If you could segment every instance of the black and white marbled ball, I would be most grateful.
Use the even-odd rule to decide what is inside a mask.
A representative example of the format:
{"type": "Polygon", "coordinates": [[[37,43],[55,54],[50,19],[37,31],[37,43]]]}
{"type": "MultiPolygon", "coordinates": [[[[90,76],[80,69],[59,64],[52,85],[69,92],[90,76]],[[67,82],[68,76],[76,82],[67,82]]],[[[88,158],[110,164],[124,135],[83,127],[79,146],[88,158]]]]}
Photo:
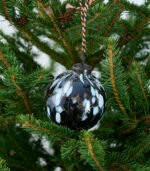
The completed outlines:
{"type": "Polygon", "coordinates": [[[79,73],[75,71],[70,70],[56,77],[53,81],[48,87],[46,94],[46,104],[47,114],[50,119],[51,120],[57,124],[66,126],[71,129],[74,130],[80,130],[87,129],[91,128],[97,124],[97,123],[102,117],[104,113],[106,97],[104,89],[100,83],[96,78],[96,77],[89,73],[85,70],[81,73],[79,73]]]}

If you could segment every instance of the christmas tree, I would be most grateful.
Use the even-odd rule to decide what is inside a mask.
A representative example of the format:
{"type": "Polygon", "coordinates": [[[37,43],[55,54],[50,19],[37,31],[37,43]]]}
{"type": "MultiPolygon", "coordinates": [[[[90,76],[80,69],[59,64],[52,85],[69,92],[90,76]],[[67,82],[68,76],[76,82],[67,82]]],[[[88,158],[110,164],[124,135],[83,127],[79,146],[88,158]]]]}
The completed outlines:
{"type": "Polygon", "coordinates": [[[0,0],[0,15],[4,17],[15,27],[16,31],[12,36],[8,35],[0,31],[0,135],[0,170],[5,171],[9,170],[16,171],[21,171],[54,170],[58,167],[62,170],[77,171],[75,170],[127,171],[150,171],[150,54],[149,50],[150,38],[150,29],[149,25],[150,21],[150,3],[148,0],[140,6],[131,3],[125,0],[109,0],[106,4],[102,0],[88,1],[91,3],[87,11],[86,34],[86,46],[85,63],[98,70],[101,75],[99,79],[105,89],[107,96],[107,104],[104,116],[99,123],[99,128],[92,131],[87,130],[77,131],[72,130],[67,127],[56,124],[47,117],[47,112],[45,106],[45,94],[47,87],[53,80],[56,61],[67,69],[70,69],[73,64],[80,63],[82,35],[82,30],[80,4],[79,0],[67,0],[62,3],[58,0],[0,0]],[[50,68],[43,69],[35,60],[38,54],[32,50],[35,46],[51,58],[50,68]],[[45,144],[51,146],[46,150],[45,144]],[[121,17],[126,13],[127,17],[121,17]]]}

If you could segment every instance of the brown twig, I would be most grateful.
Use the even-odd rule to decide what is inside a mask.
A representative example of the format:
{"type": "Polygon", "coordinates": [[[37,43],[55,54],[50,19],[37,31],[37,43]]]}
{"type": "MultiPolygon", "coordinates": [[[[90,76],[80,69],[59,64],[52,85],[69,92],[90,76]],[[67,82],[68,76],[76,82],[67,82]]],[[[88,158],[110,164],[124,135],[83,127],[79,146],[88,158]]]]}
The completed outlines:
{"type": "Polygon", "coordinates": [[[18,96],[22,96],[22,97],[24,101],[24,103],[30,115],[31,113],[32,115],[31,107],[30,109],[29,103],[27,99],[26,95],[15,81],[15,75],[14,73],[11,77],[12,81],[15,86],[19,91],[17,94],[18,96]]]}
{"type": "Polygon", "coordinates": [[[0,57],[4,64],[6,65],[7,69],[11,68],[10,67],[9,63],[7,61],[2,53],[2,51],[0,51],[0,57]]]}
{"type": "Polygon", "coordinates": [[[127,171],[134,171],[128,168],[122,164],[118,162],[113,162],[111,166],[110,167],[110,171],[112,171],[114,166],[112,165],[116,165],[120,167],[119,168],[125,169],[127,171]]]}
{"type": "Polygon", "coordinates": [[[85,140],[87,143],[87,145],[89,149],[91,156],[95,162],[98,168],[102,171],[104,171],[104,168],[103,168],[98,160],[95,155],[93,149],[91,142],[91,139],[87,136],[89,135],[86,135],[85,140]]]}
{"type": "Polygon", "coordinates": [[[116,101],[120,109],[125,113],[126,113],[126,111],[119,98],[117,89],[116,88],[115,80],[114,75],[114,71],[113,67],[114,69],[113,58],[113,46],[111,45],[110,44],[108,48],[109,48],[110,65],[110,74],[112,85],[113,90],[116,101]]]}
{"type": "MultiPolygon", "coordinates": [[[[13,75],[15,74],[11,75],[12,82],[13,82],[15,86],[19,91],[20,92],[16,94],[19,96],[21,95],[24,101],[24,103],[30,115],[32,112],[29,105],[28,101],[26,97],[26,95],[15,81],[15,75],[13,75]]],[[[0,57],[4,64],[6,65],[7,69],[10,69],[10,66],[8,62],[4,56],[1,50],[0,53],[0,57]]]]}
{"type": "Polygon", "coordinates": [[[104,37],[106,37],[109,33],[112,27],[116,22],[116,21],[120,15],[122,11],[122,10],[119,9],[116,14],[112,21],[112,22],[109,26],[107,30],[104,34],[104,37]]]}
{"type": "Polygon", "coordinates": [[[132,158],[133,159],[146,148],[150,145],[150,143],[149,141],[146,145],[133,155],[132,158]]]}
{"type": "Polygon", "coordinates": [[[131,132],[134,128],[135,130],[137,123],[138,125],[139,120],[137,120],[136,115],[136,113],[132,113],[134,114],[134,118],[133,123],[129,129],[121,131],[121,133],[125,133],[124,134],[131,132]]]}
{"type": "Polygon", "coordinates": [[[144,89],[140,75],[138,71],[138,68],[136,66],[136,71],[138,79],[139,82],[141,87],[144,98],[146,102],[148,102],[146,94],[144,89]]]}
{"type": "MultiPolygon", "coordinates": [[[[101,13],[99,12],[97,13],[96,14],[93,18],[92,18],[87,21],[87,25],[91,23],[101,15],[101,13]]],[[[73,27],[65,29],[67,30],[65,31],[70,31],[75,29],[78,28],[79,28],[83,25],[79,24],[81,25],[77,25],[73,27]]]]}
{"type": "MultiPolygon", "coordinates": [[[[61,135],[63,135],[59,132],[50,130],[45,128],[39,127],[30,123],[30,121],[28,122],[29,121],[25,121],[25,122],[22,126],[22,128],[29,127],[33,128],[35,130],[40,130],[47,133],[51,133],[61,135]]],[[[57,139],[58,141],[62,141],[62,139],[58,138],[57,139]]]]}
{"type": "Polygon", "coordinates": [[[2,0],[3,7],[6,15],[9,21],[13,23],[14,23],[7,10],[7,6],[5,0],[2,0]]]}

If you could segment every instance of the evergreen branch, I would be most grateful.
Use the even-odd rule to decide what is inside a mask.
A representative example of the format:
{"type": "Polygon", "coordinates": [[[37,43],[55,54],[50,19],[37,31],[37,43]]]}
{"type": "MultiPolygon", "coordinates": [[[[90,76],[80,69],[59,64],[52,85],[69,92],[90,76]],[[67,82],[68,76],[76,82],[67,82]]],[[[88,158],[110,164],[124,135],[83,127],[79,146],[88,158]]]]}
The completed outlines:
{"type": "Polygon", "coordinates": [[[24,153],[30,153],[28,154],[36,156],[37,154],[37,152],[33,152],[26,149],[22,147],[22,144],[16,145],[18,144],[14,144],[15,147],[19,149],[19,151],[22,151],[24,153]]]}
{"type": "Polygon", "coordinates": [[[44,69],[40,69],[42,70],[38,70],[34,72],[33,72],[29,75],[27,81],[26,79],[27,85],[26,89],[27,88],[29,92],[32,92],[32,89],[35,94],[34,90],[35,92],[36,87],[41,87],[41,89],[45,88],[46,85],[49,84],[49,81],[54,78],[53,77],[51,74],[52,73],[44,69]],[[29,83],[31,84],[28,84],[29,83]]]}
{"type": "Polygon", "coordinates": [[[12,116],[5,118],[2,116],[0,116],[0,129],[6,129],[8,126],[13,125],[17,122],[16,121],[15,118],[12,116]]]}
{"type": "Polygon", "coordinates": [[[9,64],[2,53],[2,51],[0,51],[0,57],[1,59],[8,69],[10,68],[10,65],[9,64]]]}
{"type": "Polygon", "coordinates": [[[104,168],[103,168],[98,160],[95,155],[93,149],[92,145],[91,140],[88,136],[89,135],[85,133],[85,138],[84,139],[87,143],[88,148],[90,152],[91,156],[100,170],[103,171],[104,171],[104,168]]]}
{"type": "Polygon", "coordinates": [[[135,161],[130,159],[130,155],[127,154],[127,152],[121,151],[121,152],[117,149],[111,149],[111,152],[107,154],[107,166],[108,164],[107,170],[111,170],[111,171],[115,170],[116,171],[116,170],[125,171],[123,170],[130,171],[135,171],[135,166],[134,168],[135,161]]]}
{"type": "Polygon", "coordinates": [[[46,18],[43,14],[43,13],[39,7],[41,6],[41,4],[40,0],[37,0],[38,8],[38,13],[40,14],[41,18],[45,20],[46,18]]]}
{"type": "Polygon", "coordinates": [[[64,142],[61,147],[60,152],[61,150],[61,158],[66,161],[70,160],[75,157],[76,157],[77,154],[78,144],[77,140],[73,139],[69,139],[69,140],[64,142]]]}
{"type": "Polygon", "coordinates": [[[150,120],[150,114],[147,114],[147,115],[141,118],[141,120],[150,120]]]}
{"type": "Polygon", "coordinates": [[[110,74],[112,85],[113,90],[116,101],[121,110],[125,113],[126,113],[126,111],[119,98],[117,88],[116,90],[116,86],[114,76],[114,71],[113,67],[114,69],[113,58],[113,53],[112,49],[113,51],[113,46],[111,45],[108,46],[109,50],[110,64],[110,74]]]}
{"type": "Polygon", "coordinates": [[[132,33],[133,38],[134,37],[139,33],[137,32],[144,31],[142,29],[147,25],[149,21],[145,21],[147,22],[140,22],[140,23],[136,25],[136,29],[135,29],[134,33],[132,33]]]}
{"type": "MultiPolygon", "coordinates": [[[[94,19],[96,19],[102,14],[99,12],[97,13],[96,13],[94,17],[88,20],[87,21],[87,26],[94,21],[96,20],[94,19]]],[[[68,28],[67,27],[66,32],[71,31],[77,28],[79,28],[83,25],[81,24],[79,25],[74,26],[70,28],[68,28]]]]}
{"type": "Polygon", "coordinates": [[[38,0],[43,10],[43,12],[44,10],[46,14],[47,14],[54,25],[56,29],[56,30],[58,33],[62,41],[68,52],[68,53],[73,60],[75,57],[73,53],[72,54],[72,50],[70,46],[66,41],[64,36],[62,34],[54,18],[53,10],[49,7],[49,10],[51,11],[47,12],[46,13],[47,10],[44,6],[40,1],[41,0],[38,0]]]}
{"type": "Polygon", "coordinates": [[[121,131],[120,132],[124,134],[128,133],[135,129],[137,125],[138,121],[137,120],[133,120],[133,123],[129,129],[121,131]]]}
{"type": "Polygon", "coordinates": [[[109,26],[105,33],[104,32],[104,37],[106,37],[109,33],[112,27],[116,22],[122,11],[122,10],[119,9],[116,14],[112,21],[112,22],[109,26]]]}
{"type": "Polygon", "coordinates": [[[135,12],[140,14],[146,21],[150,21],[150,17],[149,19],[143,12],[138,10],[139,9],[134,9],[130,7],[125,5],[125,4],[120,2],[120,0],[115,0],[115,3],[124,8],[128,10],[135,11],[135,12]]]}
{"type": "Polygon", "coordinates": [[[43,72],[41,72],[38,78],[32,86],[33,87],[41,80],[43,76],[43,72]]]}
{"type": "Polygon", "coordinates": [[[24,52],[22,52],[17,48],[16,47],[16,40],[15,40],[11,37],[7,35],[7,36],[3,33],[0,32],[0,33],[4,39],[8,42],[10,47],[11,47],[11,49],[15,54],[16,56],[20,58],[21,62],[25,63],[24,64],[24,66],[27,70],[31,71],[31,68],[27,67],[30,65],[32,66],[32,69],[34,69],[38,67],[39,66],[40,68],[40,65],[37,64],[33,59],[33,58],[24,52]]]}
{"type": "Polygon", "coordinates": [[[17,94],[18,96],[22,96],[22,97],[24,101],[24,103],[29,113],[32,114],[31,107],[30,109],[29,103],[27,99],[26,95],[15,81],[15,75],[14,73],[11,77],[12,81],[15,86],[19,91],[17,94]]]}
{"type": "Polygon", "coordinates": [[[35,130],[42,130],[40,131],[44,132],[48,134],[50,133],[57,134],[61,134],[58,132],[49,130],[45,128],[39,127],[37,127],[37,126],[30,123],[30,121],[28,122],[29,121],[25,121],[25,122],[22,126],[22,128],[29,127],[33,128],[35,130]]]}
{"type": "Polygon", "coordinates": [[[16,104],[19,103],[12,100],[13,99],[3,98],[5,97],[0,97],[0,99],[8,101],[12,103],[16,104]]]}
{"type": "Polygon", "coordinates": [[[17,25],[17,23],[12,19],[7,10],[7,6],[6,5],[5,0],[2,1],[2,2],[5,13],[9,21],[15,25],[20,31],[22,31],[27,38],[40,49],[44,52],[51,56],[51,58],[52,58],[57,61],[63,64],[66,63],[62,57],[61,55],[60,57],[60,54],[55,52],[49,48],[45,48],[45,46],[47,47],[46,45],[42,43],[36,38],[36,40],[33,39],[33,36],[31,36],[31,32],[29,35],[29,31],[25,30],[23,27],[19,27],[19,25],[17,25]]]}
{"type": "Polygon", "coordinates": [[[150,141],[144,146],[142,147],[144,148],[142,148],[132,156],[132,160],[133,159],[146,148],[150,145],[150,141]]]}
{"type": "Polygon", "coordinates": [[[128,33],[128,31],[124,23],[120,23],[120,24],[122,27],[125,33],[128,33]]]}
{"type": "Polygon", "coordinates": [[[149,109],[148,88],[149,83],[148,82],[146,74],[144,73],[142,68],[137,62],[133,62],[131,66],[131,68],[129,74],[130,79],[131,77],[130,86],[132,91],[131,92],[131,96],[133,100],[133,102],[132,107],[135,112],[137,109],[138,113],[137,111],[136,113],[139,119],[141,117],[141,113],[149,113],[149,109]],[[134,71],[136,72],[131,72],[134,71]]]}
{"type": "Polygon", "coordinates": [[[7,164],[14,167],[21,169],[22,171],[24,171],[22,170],[27,171],[28,168],[21,166],[21,165],[10,162],[7,161],[7,164]]]}
{"type": "Polygon", "coordinates": [[[140,75],[138,71],[138,68],[136,66],[136,71],[138,79],[139,82],[141,87],[144,98],[146,102],[148,102],[146,94],[144,89],[140,75]]]}
{"type": "Polygon", "coordinates": [[[6,15],[9,21],[13,23],[14,23],[7,10],[7,6],[5,0],[2,0],[3,7],[6,15]]]}
{"type": "MultiPolygon", "coordinates": [[[[24,10],[24,14],[32,19],[32,21],[34,21],[40,25],[41,25],[48,28],[48,25],[43,24],[42,22],[35,17],[35,15],[31,15],[31,14],[27,8],[24,8],[24,4],[20,3],[22,4],[18,4],[17,2],[16,6],[21,10],[24,10]]],[[[39,12],[38,10],[39,14],[41,14],[40,10],[39,12]]],[[[14,2],[14,0],[10,0],[13,2],[14,2]]],[[[46,18],[40,17],[44,19],[46,18]]]]}
{"type": "Polygon", "coordinates": [[[94,137],[92,134],[92,133],[84,131],[85,132],[81,135],[81,139],[79,143],[79,153],[82,155],[79,157],[85,161],[85,163],[87,163],[92,166],[94,170],[99,170],[104,171],[105,169],[104,170],[105,162],[105,154],[106,142],[101,140],[101,141],[96,138],[95,140],[94,137]]]}
{"type": "Polygon", "coordinates": [[[0,170],[3,171],[10,171],[10,169],[6,166],[5,162],[6,164],[5,159],[4,161],[1,157],[0,160],[0,170]]]}
{"type": "MultiPolygon", "coordinates": [[[[4,169],[4,167],[6,167],[5,163],[10,166],[13,166],[21,169],[25,171],[28,169],[20,165],[13,162],[13,163],[9,161],[6,161],[4,164],[4,160],[3,160],[0,158],[0,171],[5,171],[5,170],[1,170],[4,169]],[[1,166],[1,164],[3,165],[1,166]],[[3,167],[2,166],[3,166],[3,167]],[[1,167],[2,167],[2,168],[1,167]]],[[[0,148],[0,150],[4,152],[4,149],[0,148]]],[[[6,171],[10,171],[10,170],[6,170],[6,171]]]]}
{"type": "Polygon", "coordinates": [[[24,128],[31,132],[37,132],[35,133],[45,134],[43,135],[47,134],[49,136],[50,134],[50,138],[53,138],[59,141],[63,141],[63,139],[67,139],[72,136],[76,134],[77,133],[74,133],[70,130],[65,127],[59,126],[51,122],[50,123],[48,122],[44,122],[40,120],[36,120],[33,116],[29,115],[23,116],[25,115],[20,115],[22,116],[18,116],[17,119],[19,123],[22,123],[22,128],[24,128]]]}
{"type": "Polygon", "coordinates": [[[64,60],[63,56],[62,56],[58,53],[57,53],[51,49],[45,44],[41,42],[36,38],[36,40],[32,37],[34,36],[30,36],[32,35],[28,33],[30,32],[22,28],[20,28],[20,29],[29,40],[41,50],[47,54],[51,56],[50,57],[56,61],[58,61],[60,63],[64,64],[67,62],[65,61],[64,60]]]}
{"type": "MultiPolygon", "coordinates": [[[[122,164],[118,162],[113,162],[111,166],[110,165],[110,170],[113,169],[114,169],[114,165],[120,166],[119,167],[120,168],[125,169],[127,171],[134,171],[128,168],[122,164]]],[[[118,167],[117,167],[117,168],[118,168],[118,167]]]]}
{"type": "MultiPolygon", "coordinates": [[[[15,75],[11,75],[11,77],[12,81],[15,86],[19,91],[17,94],[19,97],[21,94],[24,101],[24,103],[27,109],[30,114],[32,113],[31,109],[29,105],[29,103],[26,97],[26,95],[15,81],[15,75]]],[[[10,65],[9,64],[2,53],[2,51],[0,51],[0,56],[5,65],[6,65],[7,69],[10,69],[10,65]]]]}
{"type": "Polygon", "coordinates": [[[24,66],[27,71],[31,72],[31,70],[33,70],[41,67],[40,66],[40,65],[34,61],[34,58],[31,58],[29,55],[29,54],[22,52],[17,49],[14,49],[13,47],[11,48],[12,50],[18,58],[19,59],[20,57],[20,61],[24,63],[24,66]],[[29,66],[30,64],[30,68],[29,66]]]}
{"type": "Polygon", "coordinates": [[[135,129],[137,125],[139,122],[139,120],[137,120],[136,115],[136,113],[134,113],[134,117],[133,124],[131,124],[130,128],[126,130],[120,131],[121,133],[125,134],[130,132],[135,129]]]}

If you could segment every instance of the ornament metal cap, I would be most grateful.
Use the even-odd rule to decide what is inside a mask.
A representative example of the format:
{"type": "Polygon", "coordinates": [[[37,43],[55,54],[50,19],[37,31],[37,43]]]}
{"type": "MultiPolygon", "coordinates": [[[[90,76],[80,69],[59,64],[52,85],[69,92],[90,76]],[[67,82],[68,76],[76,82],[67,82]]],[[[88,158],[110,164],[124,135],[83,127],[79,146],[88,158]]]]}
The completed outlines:
{"type": "Polygon", "coordinates": [[[74,64],[71,69],[74,71],[78,73],[84,73],[85,69],[89,75],[90,74],[92,70],[92,67],[91,66],[87,64],[77,63],[78,64],[74,64]]]}

